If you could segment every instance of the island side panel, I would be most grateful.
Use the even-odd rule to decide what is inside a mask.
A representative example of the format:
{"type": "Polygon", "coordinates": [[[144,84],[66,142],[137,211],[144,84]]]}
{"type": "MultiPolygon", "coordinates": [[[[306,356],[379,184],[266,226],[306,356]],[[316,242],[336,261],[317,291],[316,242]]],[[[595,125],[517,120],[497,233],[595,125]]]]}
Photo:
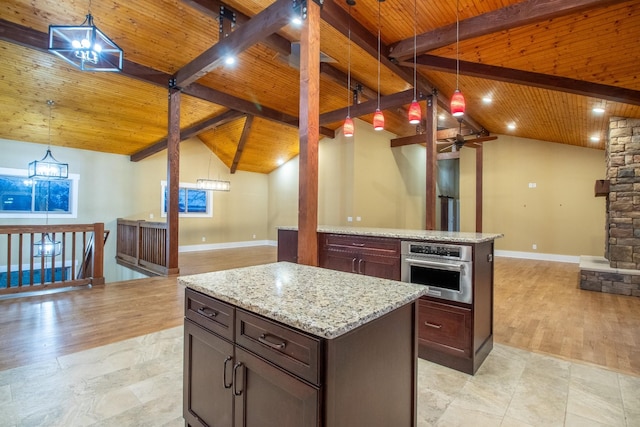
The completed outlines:
{"type": "Polygon", "coordinates": [[[285,261],[295,263],[297,263],[298,238],[298,234],[297,230],[278,229],[278,234],[277,257],[277,261],[285,261]]]}
{"type": "Polygon", "coordinates": [[[414,301],[386,315],[335,339],[328,340],[326,344],[325,423],[325,427],[352,427],[358,425],[371,427],[406,426],[416,426],[417,410],[417,337],[415,327],[417,320],[417,306],[414,301]]]}
{"type": "Polygon", "coordinates": [[[493,348],[493,325],[494,263],[494,243],[492,241],[475,245],[474,252],[474,296],[473,313],[474,319],[473,324],[474,350],[473,373],[475,373],[484,360],[493,348]]]}

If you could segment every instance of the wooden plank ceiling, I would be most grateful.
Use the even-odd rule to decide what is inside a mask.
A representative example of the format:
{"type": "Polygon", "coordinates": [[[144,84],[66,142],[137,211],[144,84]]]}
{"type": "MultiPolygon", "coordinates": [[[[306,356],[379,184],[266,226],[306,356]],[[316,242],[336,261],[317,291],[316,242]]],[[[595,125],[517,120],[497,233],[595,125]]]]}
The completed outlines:
{"type": "MultiPolygon", "coordinates": [[[[164,148],[167,129],[167,89],[168,79],[220,40],[219,17],[220,5],[236,13],[236,23],[230,31],[252,25],[251,19],[273,4],[274,0],[176,0],[44,1],[4,0],[0,12],[0,123],[0,138],[46,144],[49,140],[48,98],[53,101],[50,144],[127,155],[137,162],[164,148]],[[90,5],[95,24],[124,50],[126,63],[124,73],[82,73],[46,51],[48,26],[81,24],[90,5]]],[[[640,118],[640,49],[640,2],[603,0],[460,0],[457,9],[455,0],[417,1],[417,47],[418,91],[426,97],[436,88],[441,107],[445,107],[456,86],[456,14],[459,18],[460,87],[468,103],[463,126],[492,133],[513,135],[604,150],[608,120],[613,116],[640,118]],[[605,114],[593,114],[594,106],[604,106],[605,114]],[[490,105],[482,101],[487,95],[493,99],[490,105]],[[506,127],[510,122],[516,125],[515,131],[506,127]]],[[[235,66],[219,65],[183,89],[180,123],[183,137],[197,136],[233,171],[238,170],[268,173],[299,153],[297,127],[299,83],[295,44],[299,41],[299,30],[289,25],[239,53],[235,66]]],[[[381,58],[380,92],[389,130],[399,138],[416,135],[416,127],[407,123],[406,110],[412,98],[414,3],[400,0],[357,0],[351,11],[351,61],[352,85],[361,84],[360,105],[352,108],[353,115],[370,122],[377,97],[377,48],[378,10],[380,6],[381,58]]],[[[349,8],[344,0],[325,0],[322,11],[320,104],[322,135],[330,135],[340,127],[352,94],[347,88],[349,8]]],[[[456,128],[459,124],[442,108],[441,128],[456,128]]]]}

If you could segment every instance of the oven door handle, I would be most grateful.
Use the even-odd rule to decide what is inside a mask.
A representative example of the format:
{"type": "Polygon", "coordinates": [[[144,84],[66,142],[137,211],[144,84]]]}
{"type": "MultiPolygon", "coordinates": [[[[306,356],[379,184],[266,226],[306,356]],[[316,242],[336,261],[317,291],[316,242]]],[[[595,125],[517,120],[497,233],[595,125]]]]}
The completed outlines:
{"type": "Polygon", "coordinates": [[[464,271],[464,264],[455,264],[445,263],[434,261],[429,261],[411,258],[405,258],[404,262],[418,265],[428,267],[432,267],[452,271],[464,271]]]}

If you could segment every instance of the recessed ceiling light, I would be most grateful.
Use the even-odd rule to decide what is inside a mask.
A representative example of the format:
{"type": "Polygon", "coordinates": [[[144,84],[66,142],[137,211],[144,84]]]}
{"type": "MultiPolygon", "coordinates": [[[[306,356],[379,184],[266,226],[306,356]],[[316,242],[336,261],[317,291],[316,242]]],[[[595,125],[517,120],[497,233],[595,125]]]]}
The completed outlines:
{"type": "Polygon", "coordinates": [[[231,65],[235,64],[236,60],[234,56],[233,56],[230,55],[225,58],[225,64],[227,65],[231,65]]]}
{"type": "Polygon", "coordinates": [[[606,111],[605,110],[603,107],[599,106],[595,107],[593,107],[592,112],[596,114],[602,114],[606,111]]]}
{"type": "Polygon", "coordinates": [[[598,142],[600,141],[600,137],[598,136],[591,136],[590,138],[591,142],[598,142]]]}
{"type": "Polygon", "coordinates": [[[283,164],[284,164],[284,160],[281,158],[280,157],[277,161],[277,163],[279,166],[283,164]]]}
{"type": "Polygon", "coordinates": [[[482,98],[483,103],[488,104],[492,103],[492,98],[490,96],[486,96],[482,98]]]}
{"type": "Polygon", "coordinates": [[[507,125],[507,126],[509,130],[515,130],[516,128],[516,124],[513,122],[512,122],[507,125]]]}

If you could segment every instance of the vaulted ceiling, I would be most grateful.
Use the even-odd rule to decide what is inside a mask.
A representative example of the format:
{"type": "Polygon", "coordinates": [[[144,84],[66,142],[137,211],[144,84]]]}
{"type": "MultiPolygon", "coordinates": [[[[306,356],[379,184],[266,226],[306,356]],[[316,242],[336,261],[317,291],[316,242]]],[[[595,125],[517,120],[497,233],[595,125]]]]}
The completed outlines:
{"type": "MultiPolygon", "coordinates": [[[[379,16],[381,40],[380,95],[386,118],[386,129],[399,137],[416,135],[416,127],[407,123],[406,111],[413,96],[414,24],[416,29],[417,89],[423,99],[436,90],[441,112],[440,128],[456,128],[459,124],[446,111],[449,99],[456,87],[456,54],[460,60],[459,86],[468,102],[463,125],[474,133],[481,130],[603,150],[610,116],[640,117],[640,2],[603,0],[458,0],[418,1],[414,20],[414,2],[395,0],[358,0],[350,9],[345,0],[324,0],[321,15],[321,50],[320,113],[321,135],[330,136],[342,125],[347,105],[354,100],[346,82],[350,62],[352,85],[363,87],[351,114],[371,123],[378,86],[377,36],[379,16]],[[458,15],[460,43],[456,44],[456,18],[458,15]],[[603,106],[606,112],[597,115],[592,108],[603,106]],[[483,103],[483,97],[491,97],[491,103],[483,103]]],[[[127,155],[135,162],[163,149],[167,140],[167,82],[213,45],[223,46],[226,37],[220,37],[220,7],[235,14],[235,25],[223,18],[223,34],[230,35],[244,27],[249,35],[270,19],[262,12],[270,6],[292,5],[294,0],[108,0],[5,0],[0,7],[0,138],[47,144],[50,138],[50,144],[127,155]],[[48,25],[80,25],[89,9],[97,26],[125,51],[125,65],[123,73],[82,72],[47,51],[48,25]],[[55,102],[50,123],[47,99],[55,102]]],[[[267,173],[298,153],[299,75],[297,53],[300,30],[288,24],[242,50],[234,66],[218,65],[183,87],[180,124],[183,138],[197,136],[231,169],[267,173]]]]}

